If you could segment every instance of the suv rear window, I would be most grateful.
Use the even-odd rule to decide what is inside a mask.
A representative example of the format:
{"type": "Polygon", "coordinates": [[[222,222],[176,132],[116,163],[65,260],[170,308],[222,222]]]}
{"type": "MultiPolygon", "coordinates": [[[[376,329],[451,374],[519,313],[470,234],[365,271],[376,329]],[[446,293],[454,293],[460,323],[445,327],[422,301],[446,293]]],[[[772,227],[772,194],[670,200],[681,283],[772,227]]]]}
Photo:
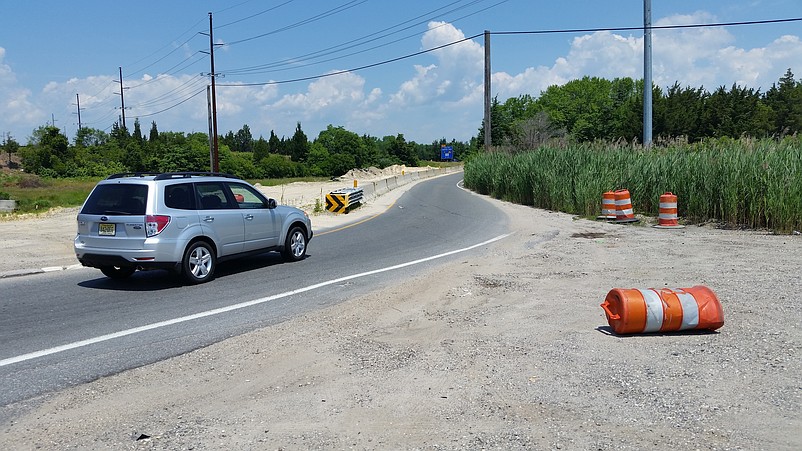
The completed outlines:
{"type": "Polygon", "coordinates": [[[101,184],[94,189],[87,200],[81,212],[83,214],[106,215],[145,215],[145,202],[147,198],[148,188],[146,185],[136,184],[101,184]]]}

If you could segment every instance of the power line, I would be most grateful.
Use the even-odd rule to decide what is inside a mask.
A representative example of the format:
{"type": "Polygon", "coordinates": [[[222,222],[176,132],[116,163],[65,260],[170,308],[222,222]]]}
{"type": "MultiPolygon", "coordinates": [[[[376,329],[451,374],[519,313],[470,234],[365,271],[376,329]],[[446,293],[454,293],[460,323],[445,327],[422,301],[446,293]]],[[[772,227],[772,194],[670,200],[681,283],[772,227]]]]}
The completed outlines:
{"type": "Polygon", "coordinates": [[[354,7],[367,2],[367,0],[352,0],[344,4],[331,9],[310,18],[305,19],[270,32],[230,42],[225,45],[231,46],[275,34],[315,22],[324,18],[326,18],[354,7]]]}
{"type": "Polygon", "coordinates": [[[139,115],[135,115],[136,118],[147,117],[156,115],[167,111],[177,107],[180,105],[205,92],[205,87],[192,95],[181,101],[171,106],[161,110],[151,113],[143,114],[139,115]]]}
{"type": "MultiPolygon", "coordinates": [[[[354,72],[396,62],[431,52],[477,38],[485,33],[480,33],[469,37],[428,49],[374,63],[314,76],[303,77],[285,80],[253,83],[225,84],[220,84],[217,86],[236,87],[241,87],[275,85],[306,81],[354,72]]],[[[660,29],[666,30],[671,29],[707,28],[731,26],[750,25],[785,23],[802,21],[802,17],[781,19],[703,24],[674,25],[654,26],[649,28],[653,30],[660,29]]],[[[596,28],[550,30],[499,32],[489,32],[492,35],[539,34],[575,33],[582,33],[612,31],[629,31],[644,30],[643,26],[638,27],[618,27],[596,28]]]]}
{"type": "MultiPolygon", "coordinates": [[[[332,61],[363,53],[393,44],[420,35],[420,33],[411,34],[385,43],[347,54],[318,61],[314,63],[304,64],[297,63],[306,61],[313,60],[367,44],[396,34],[427,22],[433,20],[432,15],[443,9],[461,2],[455,1],[443,7],[431,11],[395,25],[347,42],[321,50],[296,57],[286,59],[272,63],[236,69],[232,69],[221,71],[228,75],[239,75],[278,72],[280,67],[290,66],[294,69],[332,61]],[[398,30],[369,39],[368,38],[372,37],[422,18],[424,19],[411,24],[398,30]]],[[[455,22],[491,9],[510,0],[503,0],[494,4],[451,20],[449,22],[455,22]]],[[[441,14],[449,14],[485,1],[486,0],[475,0],[470,3],[444,12],[441,14]]],[[[445,25],[427,29],[430,31],[445,25]]]]}
{"type": "Polygon", "coordinates": [[[481,33],[460,40],[445,44],[429,49],[402,56],[387,60],[357,67],[351,69],[336,71],[321,75],[305,77],[288,80],[257,83],[229,84],[219,84],[218,86],[240,87],[251,86],[259,86],[285,84],[290,83],[334,76],[350,72],[354,72],[365,69],[379,66],[391,63],[410,58],[468,41],[483,35],[481,33]]]}
{"type": "MultiPolygon", "coordinates": [[[[647,27],[651,30],[683,29],[696,28],[706,28],[732,26],[770,24],[784,23],[802,21],[802,18],[788,18],[784,19],[778,19],[750,21],[730,22],[703,24],[669,25],[647,27]]],[[[610,31],[612,32],[621,31],[641,31],[645,29],[642,25],[637,27],[590,28],[575,29],[524,31],[492,32],[490,34],[499,35],[530,34],[550,34],[573,33],[584,33],[610,31]]]]}
{"type": "MultiPolygon", "coordinates": [[[[216,30],[232,25],[251,19],[266,13],[277,9],[288,4],[293,2],[295,0],[288,0],[283,3],[251,15],[228,23],[221,25],[216,26],[215,29],[216,30]]],[[[234,6],[238,6],[247,2],[244,2],[234,6]]],[[[221,10],[224,11],[232,7],[221,10]]]]}

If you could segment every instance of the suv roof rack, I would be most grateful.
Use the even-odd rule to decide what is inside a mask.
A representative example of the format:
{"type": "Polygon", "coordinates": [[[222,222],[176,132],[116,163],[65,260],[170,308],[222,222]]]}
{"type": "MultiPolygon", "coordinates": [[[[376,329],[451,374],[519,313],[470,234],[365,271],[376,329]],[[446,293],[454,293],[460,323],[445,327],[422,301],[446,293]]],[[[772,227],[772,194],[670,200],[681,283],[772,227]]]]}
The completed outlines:
{"type": "Polygon", "coordinates": [[[165,173],[155,172],[142,172],[120,173],[113,174],[108,176],[107,179],[113,179],[129,177],[144,177],[153,176],[155,180],[165,180],[177,178],[186,178],[204,176],[213,176],[229,178],[239,178],[234,175],[226,173],[195,171],[180,171],[176,172],[169,172],[165,173]]]}
{"type": "Polygon", "coordinates": [[[198,176],[215,176],[219,177],[232,178],[236,179],[237,177],[233,175],[225,173],[213,172],[200,172],[182,171],[180,172],[172,172],[157,174],[154,180],[164,180],[178,178],[188,178],[198,176]]]}
{"type": "Polygon", "coordinates": [[[155,176],[160,173],[154,172],[134,172],[132,173],[119,173],[113,174],[108,176],[107,179],[112,179],[128,177],[136,177],[155,176]]]}

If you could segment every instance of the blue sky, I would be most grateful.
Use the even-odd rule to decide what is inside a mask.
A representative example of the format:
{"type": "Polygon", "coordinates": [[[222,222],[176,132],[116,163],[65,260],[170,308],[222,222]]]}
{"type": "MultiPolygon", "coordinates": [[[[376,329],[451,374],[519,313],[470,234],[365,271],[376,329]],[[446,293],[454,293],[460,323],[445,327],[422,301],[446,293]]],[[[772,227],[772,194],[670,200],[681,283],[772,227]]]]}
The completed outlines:
{"type": "MultiPolygon", "coordinates": [[[[42,0],[34,1],[4,0],[0,22],[0,131],[25,144],[34,129],[53,122],[73,141],[78,124],[76,103],[80,102],[82,125],[108,131],[120,117],[119,70],[122,66],[126,122],[130,130],[136,117],[146,134],[154,120],[160,131],[208,132],[206,87],[209,82],[209,14],[213,15],[217,85],[218,130],[221,135],[248,125],[254,136],[292,136],[298,121],[310,140],[330,124],[377,137],[402,133],[407,139],[426,144],[441,138],[469,140],[481,127],[484,42],[480,37],[435,51],[360,70],[353,69],[396,59],[483,33],[631,27],[643,26],[643,0],[575,0],[567,3],[550,0],[254,0],[246,1],[176,0],[131,2],[42,0]]],[[[654,83],[665,88],[673,84],[710,89],[734,84],[766,90],[790,67],[797,79],[802,78],[802,22],[653,31],[654,83]]],[[[500,34],[491,36],[492,93],[501,101],[524,94],[536,96],[549,86],[585,76],[642,78],[643,32],[636,31],[557,34],[500,34]]],[[[802,17],[801,0],[652,0],[652,25],[712,24],[802,17]]]]}

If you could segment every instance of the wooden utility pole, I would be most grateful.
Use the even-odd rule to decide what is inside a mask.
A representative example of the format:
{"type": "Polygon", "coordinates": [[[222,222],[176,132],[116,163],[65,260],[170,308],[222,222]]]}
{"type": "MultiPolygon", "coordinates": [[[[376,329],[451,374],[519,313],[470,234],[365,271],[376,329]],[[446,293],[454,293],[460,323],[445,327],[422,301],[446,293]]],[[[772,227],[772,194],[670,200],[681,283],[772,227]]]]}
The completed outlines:
{"type": "Polygon", "coordinates": [[[491,135],[492,131],[491,124],[491,75],[490,52],[490,32],[485,29],[484,36],[485,62],[484,71],[484,145],[485,151],[490,151],[492,143],[491,135]]]}
{"type": "Polygon", "coordinates": [[[119,77],[120,91],[119,95],[121,96],[121,118],[122,126],[125,130],[126,126],[125,115],[124,94],[124,90],[129,88],[123,87],[123,80],[122,69],[123,68],[119,67],[119,77]]]}
{"type": "Polygon", "coordinates": [[[81,109],[80,106],[79,95],[80,94],[76,93],[77,117],[78,119],[78,130],[80,131],[82,128],[81,118],[80,113],[81,109]]]}
{"type": "Polygon", "coordinates": [[[212,13],[209,11],[209,24],[210,52],[211,70],[210,74],[211,80],[212,117],[212,168],[212,172],[219,172],[219,160],[218,137],[217,125],[216,104],[216,99],[215,80],[216,76],[214,64],[214,46],[212,20],[212,13]]]}

